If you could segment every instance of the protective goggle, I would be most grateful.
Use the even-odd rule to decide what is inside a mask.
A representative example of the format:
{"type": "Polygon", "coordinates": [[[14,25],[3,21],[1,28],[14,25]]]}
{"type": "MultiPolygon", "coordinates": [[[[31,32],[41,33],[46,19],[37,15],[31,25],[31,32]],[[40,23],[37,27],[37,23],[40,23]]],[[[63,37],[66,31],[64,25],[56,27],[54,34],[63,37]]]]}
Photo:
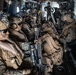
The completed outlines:
{"type": "Polygon", "coordinates": [[[1,32],[5,33],[9,30],[7,29],[3,30],[0,30],[0,32],[1,32]]]}

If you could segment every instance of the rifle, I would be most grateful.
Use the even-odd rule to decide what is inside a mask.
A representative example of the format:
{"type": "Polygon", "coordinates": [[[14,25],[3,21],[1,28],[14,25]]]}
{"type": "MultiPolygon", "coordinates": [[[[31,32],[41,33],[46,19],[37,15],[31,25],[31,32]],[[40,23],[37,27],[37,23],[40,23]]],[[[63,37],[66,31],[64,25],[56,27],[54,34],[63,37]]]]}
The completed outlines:
{"type": "Polygon", "coordinates": [[[37,68],[38,74],[39,75],[44,75],[44,68],[45,70],[44,66],[45,67],[42,63],[42,52],[41,43],[39,39],[39,28],[35,27],[34,30],[35,28],[35,41],[34,39],[35,43],[33,45],[33,42],[30,46],[30,51],[31,49],[30,53],[33,67],[37,68]]]}
{"type": "Polygon", "coordinates": [[[53,12],[51,12],[51,16],[52,18],[53,24],[56,24],[53,14],[53,12]]]}
{"type": "Polygon", "coordinates": [[[34,39],[35,43],[31,42],[29,42],[29,48],[30,49],[26,50],[25,54],[25,58],[28,57],[32,58],[31,59],[31,61],[32,65],[31,63],[32,67],[31,65],[32,68],[36,68],[38,72],[38,75],[44,75],[45,70],[44,72],[45,67],[44,69],[45,65],[43,65],[42,60],[42,52],[41,43],[39,39],[39,32],[40,34],[39,29],[38,27],[33,28],[35,29],[35,41],[34,39]]]}
{"type": "MultiPolygon", "coordinates": [[[[53,15],[53,12],[51,12],[51,15],[53,23],[52,26],[50,25],[56,34],[59,34],[58,31],[57,31],[55,26],[57,25],[55,21],[55,19],[53,15]]],[[[49,22],[49,24],[50,24],[50,23],[49,22]]]]}
{"type": "Polygon", "coordinates": [[[38,69],[39,73],[39,75],[43,75],[44,69],[43,67],[45,66],[42,64],[42,52],[41,43],[39,39],[39,28],[35,27],[35,42],[36,40],[35,45],[35,52],[36,56],[35,54],[36,65],[38,69]]]}

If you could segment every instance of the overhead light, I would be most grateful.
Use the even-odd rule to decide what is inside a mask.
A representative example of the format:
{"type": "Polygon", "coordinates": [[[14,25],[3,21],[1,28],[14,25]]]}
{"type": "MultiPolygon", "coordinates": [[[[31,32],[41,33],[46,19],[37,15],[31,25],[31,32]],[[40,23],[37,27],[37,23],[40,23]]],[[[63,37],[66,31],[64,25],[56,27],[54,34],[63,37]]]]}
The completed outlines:
{"type": "Polygon", "coordinates": [[[19,7],[17,7],[17,14],[20,10],[19,7]]]}

